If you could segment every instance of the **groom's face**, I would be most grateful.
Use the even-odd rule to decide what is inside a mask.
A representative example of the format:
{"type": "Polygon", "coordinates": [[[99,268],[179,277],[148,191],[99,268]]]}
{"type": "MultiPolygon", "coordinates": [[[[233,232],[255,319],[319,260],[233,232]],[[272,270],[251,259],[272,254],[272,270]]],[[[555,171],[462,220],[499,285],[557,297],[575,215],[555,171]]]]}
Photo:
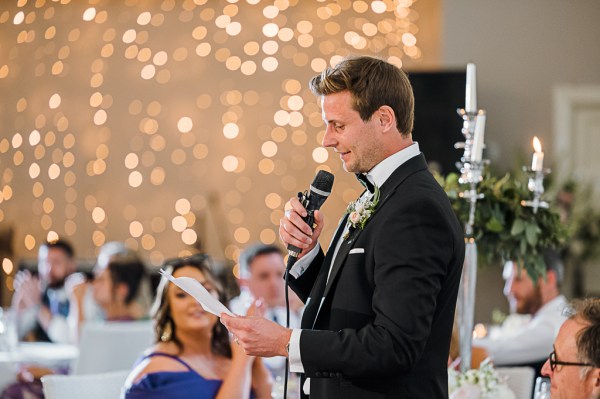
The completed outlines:
{"type": "Polygon", "coordinates": [[[322,97],[322,115],[326,125],[325,133],[322,143],[323,147],[331,147],[340,156],[345,170],[354,173],[365,173],[369,171],[381,160],[385,158],[379,135],[381,127],[379,118],[372,117],[366,122],[362,120],[359,113],[352,108],[352,99],[350,91],[343,91],[322,97]]]}

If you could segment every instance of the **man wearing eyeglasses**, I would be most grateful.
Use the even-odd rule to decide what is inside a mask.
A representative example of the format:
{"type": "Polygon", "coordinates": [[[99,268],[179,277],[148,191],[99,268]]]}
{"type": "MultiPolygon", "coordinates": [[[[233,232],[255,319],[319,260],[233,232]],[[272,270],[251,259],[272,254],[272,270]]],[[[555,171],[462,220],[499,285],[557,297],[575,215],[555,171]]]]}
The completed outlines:
{"type": "Polygon", "coordinates": [[[564,322],[554,343],[554,349],[542,369],[542,374],[551,378],[551,399],[600,399],[600,298],[589,298],[573,305],[573,311],[569,318],[564,322]]]}

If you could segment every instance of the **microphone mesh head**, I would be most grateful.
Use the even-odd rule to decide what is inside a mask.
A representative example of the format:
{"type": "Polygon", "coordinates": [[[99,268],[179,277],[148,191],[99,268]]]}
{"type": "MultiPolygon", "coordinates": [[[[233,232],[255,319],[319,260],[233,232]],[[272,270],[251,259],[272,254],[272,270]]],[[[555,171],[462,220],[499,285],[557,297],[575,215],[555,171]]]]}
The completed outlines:
{"type": "Polygon", "coordinates": [[[324,170],[320,170],[315,177],[311,186],[321,191],[329,193],[331,192],[334,180],[334,175],[324,170]]]}

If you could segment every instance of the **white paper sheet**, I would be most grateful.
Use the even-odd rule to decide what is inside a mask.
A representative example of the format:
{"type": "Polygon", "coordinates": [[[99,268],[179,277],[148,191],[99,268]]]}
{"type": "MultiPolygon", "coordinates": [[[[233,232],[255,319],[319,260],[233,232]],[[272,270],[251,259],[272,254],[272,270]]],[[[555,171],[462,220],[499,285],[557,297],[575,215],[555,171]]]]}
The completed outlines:
{"type": "Polygon", "coordinates": [[[219,317],[221,313],[225,313],[231,316],[235,315],[222,303],[209,292],[206,289],[203,285],[193,278],[185,277],[181,277],[175,278],[170,274],[161,269],[159,273],[171,282],[193,297],[202,307],[206,311],[211,313],[219,317]]]}

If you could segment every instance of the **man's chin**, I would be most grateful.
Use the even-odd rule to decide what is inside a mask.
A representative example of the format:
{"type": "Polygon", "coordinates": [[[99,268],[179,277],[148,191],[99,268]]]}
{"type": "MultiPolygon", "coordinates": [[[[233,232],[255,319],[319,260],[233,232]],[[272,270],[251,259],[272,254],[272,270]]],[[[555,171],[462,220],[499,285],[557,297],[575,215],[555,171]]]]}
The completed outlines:
{"type": "Polygon", "coordinates": [[[357,173],[355,165],[342,161],[343,170],[349,173],[357,173]]]}

